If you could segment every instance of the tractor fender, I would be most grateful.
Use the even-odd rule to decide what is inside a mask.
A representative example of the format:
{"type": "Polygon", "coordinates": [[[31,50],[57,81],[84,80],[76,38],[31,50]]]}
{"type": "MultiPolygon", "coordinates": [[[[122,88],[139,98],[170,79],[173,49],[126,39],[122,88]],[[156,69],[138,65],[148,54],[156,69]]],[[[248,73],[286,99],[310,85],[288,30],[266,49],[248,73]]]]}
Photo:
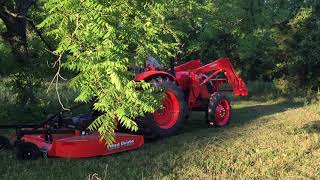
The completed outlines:
{"type": "Polygon", "coordinates": [[[176,81],[176,78],[170,74],[166,72],[162,71],[148,71],[137,75],[134,79],[134,81],[138,81],[136,82],[143,81],[147,81],[155,77],[167,77],[171,79],[172,81],[176,81]]]}

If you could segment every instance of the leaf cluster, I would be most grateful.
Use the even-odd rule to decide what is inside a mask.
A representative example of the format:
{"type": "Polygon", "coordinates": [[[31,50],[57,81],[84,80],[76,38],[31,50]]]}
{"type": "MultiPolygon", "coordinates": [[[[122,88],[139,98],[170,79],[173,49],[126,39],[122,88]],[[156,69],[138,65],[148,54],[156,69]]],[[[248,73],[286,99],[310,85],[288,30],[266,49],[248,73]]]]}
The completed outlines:
{"type": "Polygon", "coordinates": [[[145,82],[135,82],[132,80],[135,75],[132,70],[137,66],[142,66],[149,55],[157,56],[161,62],[166,62],[169,58],[173,56],[173,52],[177,45],[176,40],[176,33],[165,19],[164,13],[167,6],[165,1],[136,1],[122,0],[114,1],[102,0],[98,1],[92,0],[50,0],[44,5],[48,12],[48,17],[38,26],[47,30],[47,35],[54,37],[59,44],[55,52],[57,55],[62,54],[66,54],[66,60],[63,64],[64,67],[78,73],[71,81],[71,87],[75,89],[80,93],[75,101],[88,102],[95,99],[94,109],[103,113],[90,127],[93,130],[98,130],[103,135],[102,137],[110,142],[114,136],[114,130],[119,123],[128,129],[136,131],[138,127],[134,120],[136,117],[143,116],[147,113],[154,112],[160,105],[161,94],[155,94],[153,88],[145,82]]]}

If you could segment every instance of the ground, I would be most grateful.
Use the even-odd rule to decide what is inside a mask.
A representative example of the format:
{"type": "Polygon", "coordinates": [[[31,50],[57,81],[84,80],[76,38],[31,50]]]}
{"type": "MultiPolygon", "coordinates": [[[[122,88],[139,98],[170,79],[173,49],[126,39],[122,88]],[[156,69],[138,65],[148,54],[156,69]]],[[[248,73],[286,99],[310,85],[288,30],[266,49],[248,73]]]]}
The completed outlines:
{"type": "Polygon", "coordinates": [[[233,115],[231,123],[225,128],[207,128],[204,123],[204,114],[200,112],[193,112],[191,118],[184,129],[179,135],[154,142],[145,144],[141,149],[106,157],[86,159],[62,159],[58,158],[42,159],[35,161],[20,162],[16,160],[12,152],[0,151],[0,179],[37,179],[41,180],[48,179],[201,179],[228,178],[232,179],[257,178],[287,179],[296,178],[310,178],[320,176],[320,122],[319,105],[304,105],[298,101],[288,100],[280,98],[272,100],[239,100],[233,101],[233,115]]]}

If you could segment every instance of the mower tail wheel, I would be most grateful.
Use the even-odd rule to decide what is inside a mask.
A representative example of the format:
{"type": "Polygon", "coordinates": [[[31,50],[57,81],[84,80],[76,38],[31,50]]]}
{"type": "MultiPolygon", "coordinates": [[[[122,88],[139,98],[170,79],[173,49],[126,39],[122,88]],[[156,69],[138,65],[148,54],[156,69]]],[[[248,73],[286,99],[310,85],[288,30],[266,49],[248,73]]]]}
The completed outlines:
{"type": "Polygon", "coordinates": [[[155,86],[164,87],[165,98],[162,100],[164,108],[152,114],[149,114],[142,118],[138,118],[137,123],[139,127],[141,132],[144,136],[146,140],[153,140],[159,138],[170,136],[176,133],[182,126],[185,120],[188,113],[188,107],[184,97],[184,93],[176,83],[168,78],[158,77],[159,78],[154,78],[147,82],[151,83],[155,86]]]}
{"type": "Polygon", "coordinates": [[[39,149],[35,144],[27,142],[18,142],[16,145],[16,155],[18,160],[34,160],[38,159],[41,155],[41,151],[39,149]]]}
{"type": "Polygon", "coordinates": [[[0,150],[4,149],[9,148],[10,144],[9,139],[5,138],[7,137],[0,136],[0,150]]]}
{"type": "Polygon", "coordinates": [[[213,94],[212,94],[211,98],[210,98],[208,106],[208,110],[206,113],[207,118],[207,122],[210,127],[222,127],[227,125],[228,124],[231,117],[231,108],[229,100],[226,97],[223,93],[218,92],[213,94]]]}

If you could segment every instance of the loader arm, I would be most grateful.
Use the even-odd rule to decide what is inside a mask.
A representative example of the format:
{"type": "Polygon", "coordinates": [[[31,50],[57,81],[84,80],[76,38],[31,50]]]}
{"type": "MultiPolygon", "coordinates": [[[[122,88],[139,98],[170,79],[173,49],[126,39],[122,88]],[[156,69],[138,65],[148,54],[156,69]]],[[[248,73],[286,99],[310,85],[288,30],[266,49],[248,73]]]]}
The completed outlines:
{"type": "Polygon", "coordinates": [[[211,63],[196,69],[195,69],[190,72],[196,75],[203,73],[211,73],[213,74],[203,81],[205,83],[211,80],[221,72],[225,72],[224,73],[228,81],[231,85],[233,89],[233,92],[235,96],[248,96],[248,91],[246,86],[244,82],[238,75],[232,65],[228,57],[223,57],[211,63]]]}

